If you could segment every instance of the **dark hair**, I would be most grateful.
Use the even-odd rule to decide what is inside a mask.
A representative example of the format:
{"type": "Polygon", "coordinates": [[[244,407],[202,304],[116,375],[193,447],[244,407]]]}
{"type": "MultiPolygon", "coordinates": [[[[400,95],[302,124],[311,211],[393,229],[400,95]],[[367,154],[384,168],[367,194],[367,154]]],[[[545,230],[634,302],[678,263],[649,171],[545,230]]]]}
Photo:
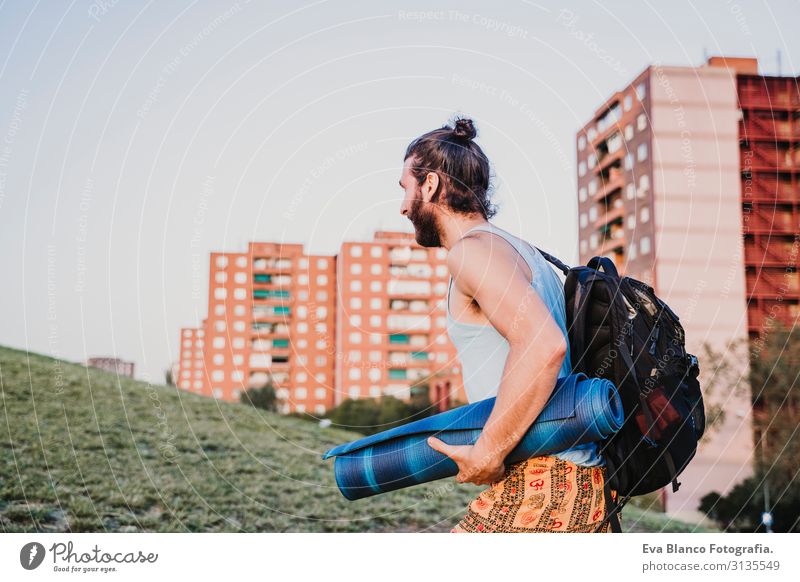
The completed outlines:
{"type": "Polygon", "coordinates": [[[480,147],[473,140],[477,134],[473,121],[467,118],[456,118],[452,124],[429,132],[417,138],[409,144],[405,154],[405,159],[414,156],[414,166],[410,169],[421,186],[430,171],[439,174],[440,183],[431,200],[435,202],[442,192],[446,204],[455,211],[467,214],[479,213],[487,220],[496,214],[496,208],[490,201],[490,167],[489,160],[480,147]]]}

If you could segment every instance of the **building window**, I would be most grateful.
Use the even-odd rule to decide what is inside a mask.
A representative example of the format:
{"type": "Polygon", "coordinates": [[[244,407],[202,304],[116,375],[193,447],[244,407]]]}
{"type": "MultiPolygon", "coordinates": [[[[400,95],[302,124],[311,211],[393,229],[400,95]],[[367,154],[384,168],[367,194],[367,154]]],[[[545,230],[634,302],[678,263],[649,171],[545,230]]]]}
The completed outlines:
{"type": "Polygon", "coordinates": [[[328,279],[327,275],[318,275],[316,281],[318,285],[323,286],[321,285],[325,285],[328,283],[328,279]]]}
{"type": "Polygon", "coordinates": [[[360,327],[362,322],[361,317],[362,316],[355,314],[357,315],[351,315],[350,318],[350,325],[354,327],[360,327]]]}
{"type": "Polygon", "coordinates": [[[636,90],[637,97],[640,101],[644,100],[644,99],[646,95],[646,86],[644,80],[637,85],[636,90]]]}
{"type": "Polygon", "coordinates": [[[245,345],[245,339],[241,337],[237,337],[232,340],[232,344],[234,349],[243,349],[245,345]]]}
{"type": "Polygon", "coordinates": [[[370,253],[373,258],[378,258],[382,256],[382,247],[378,245],[372,245],[370,249],[370,253]]]}
{"type": "Polygon", "coordinates": [[[240,370],[236,370],[231,373],[231,380],[234,381],[239,382],[243,380],[244,376],[244,372],[240,370]]]}
{"type": "Polygon", "coordinates": [[[300,372],[296,374],[296,381],[299,382],[303,382],[307,381],[307,377],[308,377],[306,372],[300,372]]]}
{"type": "Polygon", "coordinates": [[[362,255],[362,247],[358,245],[353,245],[352,247],[351,245],[350,253],[352,257],[361,257],[362,255]]]}
{"type": "Polygon", "coordinates": [[[215,398],[222,398],[223,394],[223,390],[222,389],[217,387],[213,389],[213,393],[215,398]]]}
{"type": "Polygon", "coordinates": [[[360,396],[360,387],[356,385],[349,387],[348,396],[353,399],[358,399],[360,396]]]}
{"type": "Polygon", "coordinates": [[[381,370],[377,368],[371,368],[368,373],[368,376],[371,381],[376,382],[380,380],[381,378],[381,370]]]}
{"type": "Polygon", "coordinates": [[[215,321],[215,330],[218,332],[224,332],[226,328],[226,322],[223,320],[219,321],[215,321]]]}
{"type": "Polygon", "coordinates": [[[638,145],[637,152],[637,160],[641,162],[647,159],[648,152],[646,143],[643,143],[638,145]]]}
{"type": "Polygon", "coordinates": [[[625,127],[625,138],[628,142],[629,141],[634,138],[634,130],[632,124],[630,124],[625,127]]]}
{"type": "Polygon", "coordinates": [[[307,397],[307,388],[305,387],[297,387],[294,391],[294,395],[296,399],[306,399],[307,397]]]}
{"type": "Polygon", "coordinates": [[[377,275],[381,274],[382,270],[382,269],[381,265],[377,264],[372,264],[370,268],[370,271],[372,275],[377,275]]]}
{"type": "Polygon", "coordinates": [[[298,283],[301,285],[307,285],[309,280],[308,275],[304,274],[302,274],[298,276],[298,283]]]}
{"type": "Polygon", "coordinates": [[[630,245],[628,253],[628,258],[629,260],[633,260],[637,258],[637,246],[635,241],[633,241],[630,245]]]}
{"type": "Polygon", "coordinates": [[[374,310],[377,310],[381,308],[382,304],[381,299],[379,298],[372,298],[370,301],[370,308],[374,310]]]}
{"type": "Polygon", "coordinates": [[[650,217],[649,214],[649,207],[646,206],[640,209],[640,219],[642,223],[646,223],[648,222],[650,217]]]}
{"type": "Polygon", "coordinates": [[[234,298],[237,300],[242,300],[246,299],[247,295],[245,290],[247,289],[239,287],[241,288],[236,288],[234,291],[234,298]]]}
{"type": "Polygon", "coordinates": [[[360,344],[362,340],[362,336],[361,333],[357,332],[351,332],[349,336],[349,339],[351,343],[356,344],[360,344]]]}
{"type": "Polygon", "coordinates": [[[630,229],[634,229],[636,224],[636,217],[634,213],[632,213],[627,216],[627,227],[630,229]]]}
{"type": "Polygon", "coordinates": [[[316,300],[319,301],[327,301],[328,297],[328,295],[326,291],[318,291],[316,294],[316,300]]]}
{"type": "Polygon", "coordinates": [[[315,391],[315,398],[319,400],[322,400],[326,398],[327,394],[327,392],[325,388],[316,388],[315,391]]]}
{"type": "Polygon", "coordinates": [[[580,177],[581,177],[585,176],[586,172],[586,165],[585,161],[581,160],[578,166],[578,173],[580,177]]]}
{"type": "Polygon", "coordinates": [[[586,213],[581,213],[580,216],[580,226],[581,228],[585,228],[588,224],[587,217],[586,213]]]}
{"type": "Polygon", "coordinates": [[[380,362],[382,356],[380,351],[371,351],[369,357],[370,361],[373,362],[380,362]]]}
{"type": "Polygon", "coordinates": [[[581,134],[578,139],[578,149],[579,151],[583,151],[585,149],[586,145],[586,139],[585,135],[581,134]]]}
{"type": "Polygon", "coordinates": [[[212,360],[214,364],[220,366],[224,364],[224,355],[222,354],[215,354],[212,360]]]}
{"type": "Polygon", "coordinates": [[[640,178],[639,183],[639,187],[637,193],[640,197],[644,197],[650,187],[650,183],[648,174],[643,174],[640,178]]]}
{"type": "Polygon", "coordinates": [[[598,206],[594,205],[590,207],[589,212],[589,220],[593,222],[597,220],[598,216],[598,212],[597,207],[598,206]]]}
{"type": "Polygon", "coordinates": [[[246,310],[245,306],[241,304],[238,304],[234,306],[234,310],[233,311],[235,316],[239,316],[240,317],[245,315],[246,310]]]}
{"type": "Polygon", "coordinates": [[[370,284],[370,290],[377,293],[382,291],[382,285],[380,281],[372,281],[370,284]]]}
{"type": "Polygon", "coordinates": [[[370,323],[371,327],[380,327],[382,323],[382,321],[381,317],[377,315],[374,315],[370,317],[370,323]]]}
{"type": "Polygon", "coordinates": [[[247,275],[244,271],[240,271],[235,273],[234,279],[235,283],[242,285],[243,285],[247,283],[247,275]]]}
{"type": "Polygon", "coordinates": [[[224,379],[224,371],[222,370],[214,370],[212,373],[212,380],[215,381],[223,381],[224,379]]]}
{"type": "Polygon", "coordinates": [[[299,322],[297,325],[297,331],[300,333],[306,333],[308,330],[308,324],[304,322],[299,322]]]}
{"type": "Polygon", "coordinates": [[[215,289],[214,293],[215,299],[221,300],[225,300],[227,297],[227,291],[224,287],[219,287],[215,289]]]}
{"type": "Polygon", "coordinates": [[[362,301],[361,298],[355,297],[354,297],[350,299],[350,308],[353,309],[361,309],[362,305],[362,301]]]}
{"type": "Polygon", "coordinates": [[[586,240],[585,239],[580,241],[580,252],[582,253],[586,253],[587,251],[588,244],[586,240]]]}
{"type": "Polygon", "coordinates": [[[586,187],[581,187],[579,190],[579,198],[580,202],[585,202],[587,199],[587,191],[586,187]]]}
{"type": "Polygon", "coordinates": [[[637,127],[638,131],[642,131],[646,128],[647,122],[646,115],[643,113],[637,117],[637,127]]]}
{"type": "Polygon", "coordinates": [[[626,94],[623,100],[623,109],[624,111],[628,111],[631,109],[632,105],[632,97],[630,94],[626,94]]]}
{"type": "Polygon", "coordinates": [[[627,199],[632,200],[635,196],[636,188],[634,184],[629,182],[626,186],[626,195],[627,199]]]}
{"type": "Polygon", "coordinates": [[[328,265],[328,263],[327,259],[323,258],[319,258],[317,261],[317,268],[320,269],[327,269],[328,265]]]}
{"type": "Polygon", "coordinates": [[[589,195],[594,195],[597,191],[597,181],[596,179],[592,179],[589,183],[588,185],[588,189],[589,195]]]}
{"type": "Polygon", "coordinates": [[[596,249],[598,245],[598,240],[597,235],[598,234],[594,233],[590,236],[590,249],[594,250],[595,249],[596,249]]]}
{"type": "Polygon", "coordinates": [[[647,237],[642,237],[640,241],[640,250],[642,255],[648,254],[650,251],[650,238],[646,236],[647,237]]]}
{"type": "Polygon", "coordinates": [[[370,396],[375,397],[379,397],[381,394],[380,387],[376,385],[372,385],[371,387],[370,385],[370,396]]]}
{"type": "Polygon", "coordinates": [[[216,259],[216,266],[219,268],[225,268],[228,264],[228,258],[225,256],[218,256],[216,259]]]}
{"type": "Polygon", "coordinates": [[[624,167],[627,171],[633,168],[633,156],[630,152],[625,155],[624,162],[624,167]]]}
{"type": "Polygon", "coordinates": [[[225,337],[223,336],[219,336],[214,338],[212,344],[215,349],[223,349],[225,346],[225,337]]]}
{"type": "Polygon", "coordinates": [[[355,263],[351,264],[351,274],[356,275],[360,275],[362,272],[362,265],[359,263],[355,263]]]}
{"type": "Polygon", "coordinates": [[[224,271],[220,271],[215,274],[215,281],[219,283],[225,283],[227,280],[227,275],[224,271]]]}
{"type": "Polygon", "coordinates": [[[361,372],[360,368],[351,368],[348,374],[350,379],[353,380],[359,380],[361,377],[361,372]]]}
{"type": "Polygon", "coordinates": [[[360,292],[362,289],[362,284],[360,280],[355,280],[351,281],[350,286],[351,291],[356,292],[360,292]]]}

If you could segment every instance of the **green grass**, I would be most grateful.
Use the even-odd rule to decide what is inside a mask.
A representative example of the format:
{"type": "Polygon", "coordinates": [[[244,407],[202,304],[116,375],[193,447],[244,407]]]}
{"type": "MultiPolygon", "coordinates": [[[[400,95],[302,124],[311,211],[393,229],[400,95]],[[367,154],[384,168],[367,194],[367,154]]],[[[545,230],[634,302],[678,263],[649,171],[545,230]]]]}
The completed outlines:
{"type": "MultiPolygon", "coordinates": [[[[331,461],[322,461],[319,454],[333,445],[359,438],[358,434],[274,414],[239,404],[219,402],[165,386],[151,385],[36,354],[0,347],[0,529],[7,532],[155,531],[166,532],[203,531],[293,532],[354,531],[448,531],[463,515],[467,504],[481,489],[445,480],[353,502],[345,500],[335,487],[331,461]]],[[[627,507],[622,523],[639,531],[685,531],[688,527],[651,512],[627,507]]]]}

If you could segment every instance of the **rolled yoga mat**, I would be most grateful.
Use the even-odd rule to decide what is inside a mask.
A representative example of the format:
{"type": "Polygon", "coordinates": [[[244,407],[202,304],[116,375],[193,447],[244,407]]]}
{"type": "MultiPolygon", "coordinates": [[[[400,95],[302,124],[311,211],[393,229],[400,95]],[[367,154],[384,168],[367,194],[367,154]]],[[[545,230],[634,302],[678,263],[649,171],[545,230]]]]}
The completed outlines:
{"type": "MultiPolygon", "coordinates": [[[[458,465],[447,456],[431,448],[426,442],[428,437],[434,436],[451,445],[470,445],[476,442],[496,402],[494,397],[460,407],[332,448],[323,455],[323,460],[335,456],[334,471],[337,485],[347,499],[353,500],[457,475],[458,465]]],[[[576,445],[605,439],[620,429],[623,421],[623,409],[616,387],[608,379],[588,378],[583,372],[559,379],[545,407],[518,444],[505,459],[507,465],[536,456],[552,454],[576,445]]]]}

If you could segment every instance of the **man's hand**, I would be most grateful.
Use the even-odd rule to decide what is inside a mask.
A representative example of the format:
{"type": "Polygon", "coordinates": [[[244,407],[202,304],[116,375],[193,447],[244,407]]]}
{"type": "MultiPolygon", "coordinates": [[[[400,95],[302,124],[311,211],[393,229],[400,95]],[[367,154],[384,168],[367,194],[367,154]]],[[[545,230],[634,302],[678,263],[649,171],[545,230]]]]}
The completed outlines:
{"type": "Polygon", "coordinates": [[[505,474],[505,467],[502,459],[494,455],[481,453],[474,445],[450,445],[435,437],[429,437],[427,442],[433,449],[448,456],[458,465],[459,471],[455,479],[461,483],[472,483],[476,485],[490,485],[503,479],[505,474]]]}

